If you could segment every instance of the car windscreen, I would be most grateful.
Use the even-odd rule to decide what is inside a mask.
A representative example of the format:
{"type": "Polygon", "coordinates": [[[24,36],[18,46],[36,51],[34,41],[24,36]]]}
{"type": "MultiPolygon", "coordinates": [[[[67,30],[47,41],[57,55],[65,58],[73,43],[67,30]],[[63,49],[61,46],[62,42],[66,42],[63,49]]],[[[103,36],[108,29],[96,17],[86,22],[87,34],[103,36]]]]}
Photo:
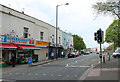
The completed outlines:
{"type": "Polygon", "coordinates": [[[118,49],[114,52],[116,53],[120,53],[120,49],[118,49]]]}

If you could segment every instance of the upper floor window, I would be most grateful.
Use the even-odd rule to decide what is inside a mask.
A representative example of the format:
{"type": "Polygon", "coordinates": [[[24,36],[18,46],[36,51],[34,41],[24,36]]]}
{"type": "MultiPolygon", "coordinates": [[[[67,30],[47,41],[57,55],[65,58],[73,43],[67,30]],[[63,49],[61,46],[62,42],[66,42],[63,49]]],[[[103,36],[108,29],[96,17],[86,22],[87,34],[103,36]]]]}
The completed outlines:
{"type": "Polygon", "coordinates": [[[23,37],[26,38],[28,38],[28,32],[29,28],[24,27],[23,37]]]}
{"type": "Polygon", "coordinates": [[[43,39],[44,32],[40,32],[40,40],[44,40],[43,39]]]}

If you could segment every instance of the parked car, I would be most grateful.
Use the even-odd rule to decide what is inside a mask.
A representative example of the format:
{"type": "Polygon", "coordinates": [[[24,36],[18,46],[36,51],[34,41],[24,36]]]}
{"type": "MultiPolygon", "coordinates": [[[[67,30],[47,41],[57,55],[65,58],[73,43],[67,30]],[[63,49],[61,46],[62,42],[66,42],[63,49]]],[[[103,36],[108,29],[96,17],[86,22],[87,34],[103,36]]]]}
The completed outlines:
{"type": "Polygon", "coordinates": [[[119,57],[120,59],[120,48],[117,48],[113,54],[112,53],[112,57],[117,58],[115,57],[119,57]]]}
{"type": "Polygon", "coordinates": [[[76,52],[75,55],[75,57],[78,57],[79,56],[79,52],[76,52]]]}
{"type": "Polygon", "coordinates": [[[73,52],[72,52],[68,54],[68,58],[74,58],[75,57],[75,53],[73,52]]]}
{"type": "Polygon", "coordinates": [[[87,51],[83,54],[86,55],[90,54],[89,53],[89,51],[87,51]]]}

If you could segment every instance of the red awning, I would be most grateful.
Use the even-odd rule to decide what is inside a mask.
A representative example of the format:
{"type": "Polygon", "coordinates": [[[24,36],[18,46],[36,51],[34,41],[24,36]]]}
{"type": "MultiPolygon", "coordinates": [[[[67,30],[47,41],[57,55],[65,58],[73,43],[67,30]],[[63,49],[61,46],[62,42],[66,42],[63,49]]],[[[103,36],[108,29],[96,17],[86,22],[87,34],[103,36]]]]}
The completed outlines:
{"type": "Polygon", "coordinates": [[[13,49],[17,49],[17,46],[12,44],[0,44],[0,49],[9,49],[9,50],[13,49]]]}
{"type": "Polygon", "coordinates": [[[35,46],[27,45],[18,45],[18,49],[23,49],[27,50],[25,49],[30,50],[40,50],[40,48],[35,46]]]}

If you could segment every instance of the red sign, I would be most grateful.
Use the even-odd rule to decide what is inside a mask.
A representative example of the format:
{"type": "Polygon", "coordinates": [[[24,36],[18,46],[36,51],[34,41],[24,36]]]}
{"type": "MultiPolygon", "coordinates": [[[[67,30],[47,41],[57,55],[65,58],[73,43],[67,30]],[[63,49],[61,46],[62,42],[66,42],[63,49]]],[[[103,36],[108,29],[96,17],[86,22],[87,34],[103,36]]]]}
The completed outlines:
{"type": "Polygon", "coordinates": [[[29,44],[34,44],[34,40],[29,39],[29,44]]]}

